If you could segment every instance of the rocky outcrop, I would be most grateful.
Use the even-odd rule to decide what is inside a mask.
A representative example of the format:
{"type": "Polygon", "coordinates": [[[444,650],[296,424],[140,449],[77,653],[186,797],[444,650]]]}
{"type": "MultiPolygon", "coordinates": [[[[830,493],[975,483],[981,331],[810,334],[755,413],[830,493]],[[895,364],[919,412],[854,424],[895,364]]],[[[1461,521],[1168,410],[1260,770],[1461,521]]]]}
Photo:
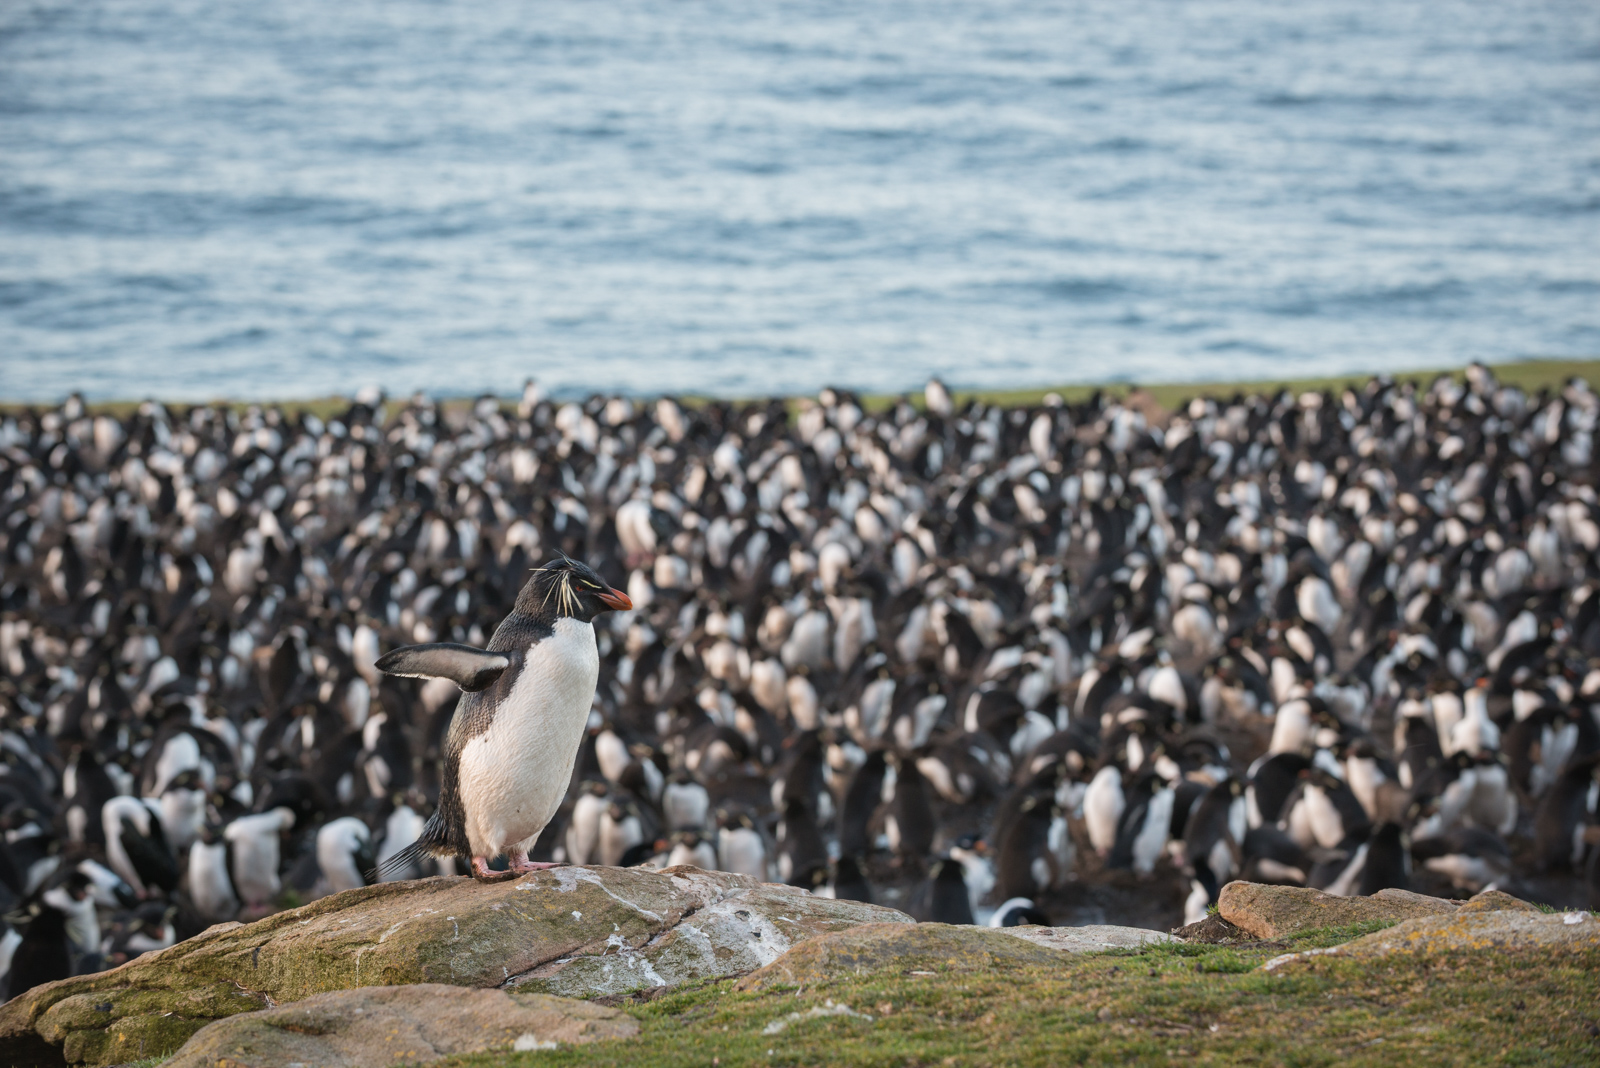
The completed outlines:
{"type": "Polygon", "coordinates": [[[1488,890],[1481,892],[1462,904],[1457,911],[1457,915],[1481,912],[1516,911],[1538,914],[1543,911],[1536,906],[1499,890],[1488,890]]]}
{"type": "Polygon", "coordinates": [[[605,1039],[630,1038],[639,1032],[639,1023],[617,1009],[546,995],[420,984],[409,986],[367,987],[318,995],[289,1005],[234,1016],[203,1026],[163,1068],[278,1068],[295,1063],[322,1068],[373,1068],[426,1063],[448,1055],[498,1051],[548,1050],[605,1039]]]}
{"type": "Polygon", "coordinates": [[[748,973],[771,963],[794,946],[819,936],[851,929],[863,923],[885,923],[895,927],[913,924],[910,918],[891,909],[814,897],[802,890],[777,884],[755,884],[700,908],[640,945],[610,935],[601,952],[567,955],[527,971],[511,980],[516,987],[573,997],[616,994],[649,987],[670,987],[689,981],[748,973]]]}
{"type": "Polygon", "coordinates": [[[1111,925],[1086,925],[1075,927],[1022,926],[996,929],[1002,933],[1051,949],[1067,952],[1095,952],[1116,949],[1134,949],[1153,943],[1175,941],[1174,936],[1149,929],[1111,925]]]}
{"type": "MultiPolygon", "coordinates": [[[[59,999],[45,995],[37,1001],[41,1007],[48,1003],[33,1021],[33,1036],[61,1050],[54,1063],[104,1065],[144,1059],[174,1050],[207,1021],[267,1007],[273,1002],[265,995],[224,981],[185,986],[181,981],[165,987],[117,986],[102,987],[98,984],[83,984],[59,999]]],[[[0,1038],[0,1063],[5,1063],[16,1039],[10,1035],[0,1038]]],[[[37,988],[7,1006],[13,1006],[45,988],[37,988]]],[[[52,985],[54,992],[70,991],[65,983],[52,985]]]]}
{"type": "Polygon", "coordinates": [[[1454,952],[1510,952],[1534,950],[1555,953],[1600,949],[1600,920],[1588,912],[1546,913],[1515,908],[1486,911],[1469,911],[1464,907],[1453,914],[1419,917],[1339,946],[1280,956],[1262,965],[1268,972],[1327,955],[1359,960],[1396,955],[1431,957],[1454,952]]]}
{"type": "Polygon", "coordinates": [[[1270,940],[1291,936],[1312,929],[1338,927],[1373,921],[1399,922],[1425,915],[1453,914],[1459,906],[1454,902],[1398,890],[1383,890],[1370,897],[1337,897],[1311,888],[1260,884],[1235,881],[1224,886],[1218,899],[1218,911],[1222,918],[1257,939],[1270,940]]]}
{"type": "Polygon", "coordinates": [[[1540,914],[1540,908],[1499,890],[1485,890],[1463,903],[1395,889],[1384,889],[1369,897],[1337,897],[1309,888],[1234,882],[1222,887],[1217,914],[1173,933],[1206,942],[1240,941],[1234,929],[1247,938],[1270,940],[1288,937],[1313,929],[1341,927],[1375,921],[1397,923],[1432,916],[1446,916],[1513,911],[1540,914]]]}
{"type": "Polygon", "coordinates": [[[823,898],[734,874],[683,867],[663,870],[569,867],[496,883],[444,877],[354,889],[248,925],[227,924],[116,969],[37,987],[0,1008],[0,1062],[108,1064],[169,1052],[213,1020],[342,989],[431,983],[473,988],[520,987],[536,992],[588,996],[736,974],[767,964],[800,941],[867,923],[911,923],[910,918],[887,908],[823,898]]]}
{"type": "Polygon", "coordinates": [[[1132,947],[1172,939],[1169,935],[1141,929],[1103,926],[1079,928],[1022,927],[991,928],[924,923],[914,925],[870,924],[818,937],[801,944],[740,981],[737,988],[748,991],[788,985],[809,985],[835,978],[889,971],[906,974],[984,971],[1021,965],[1059,965],[1062,952],[1083,952],[1132,947]]]}

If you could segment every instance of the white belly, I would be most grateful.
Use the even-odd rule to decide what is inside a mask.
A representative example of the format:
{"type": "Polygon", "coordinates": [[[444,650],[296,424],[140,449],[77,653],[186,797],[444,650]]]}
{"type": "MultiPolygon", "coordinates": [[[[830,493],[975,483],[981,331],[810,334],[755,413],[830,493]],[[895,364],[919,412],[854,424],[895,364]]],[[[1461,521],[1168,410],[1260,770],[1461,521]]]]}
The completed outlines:
{"type": "Polygon", "coordinates": [[[528,849],[556,812],[567,790],[597,686],[599,659],[592,625],[569,618],[557,620],[552,634],[530,648],[510,693],[496,709],[490,728],[467,743],[461,752],[457,778],[465,817],[465,830],[474,856],[494,857],[513,845],[528,849]]]}

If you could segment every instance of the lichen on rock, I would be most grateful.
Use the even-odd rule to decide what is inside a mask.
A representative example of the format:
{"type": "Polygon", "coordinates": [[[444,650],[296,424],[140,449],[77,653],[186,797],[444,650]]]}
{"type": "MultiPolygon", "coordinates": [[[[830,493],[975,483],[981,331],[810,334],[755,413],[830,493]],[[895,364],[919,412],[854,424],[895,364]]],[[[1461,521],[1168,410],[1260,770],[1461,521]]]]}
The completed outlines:
{"type": "Polygon", "coordinates": [[[239,1015],[211,1023],[189,1040],[165,1068],[275,1068],[294,1063],[330,1068],[386,1068],[393,1065],[426,1063],[447,1055],[497,1051],[551,1049],[600,1040],[630,1038],[639,1032],[639,1023],[618,1010],[585,1002],[528,993],[469,989],[434,984],[364,988],[317,995],[297,1003],[239,1015]]]}
{"type": "Polygon", "coordinates": [[[672,928],[638,947],[616,939],[615,951],[554,961],[512,980],[517,987],[570,996],[612,995],[649,987],[674,986],[686,982],[750,972],[771,963],[797,944],[813,938],[851,929],[866,923],[912,924],[911,918],[894,911],[860,903],[814,897],[798,889],[774,884],[761,884],[687,916],[672,928]]]}
{"type": "Polygon", "coordinates": [[[1155,943],[1180,941],[1172,935],[1148,929],[1112,925],[1085,925],[1074,927],[1022,926],[996,929],[1001,932],[1049,949],[1067,952],[1095,952],[1113,949],[1132,949],[1155,943]]]}
{"type": "MultiPolygon", "coordinates": [[[[983,971],[1021,965],[1058,965],[1073,929],[1037,928],[1002,929],[926,923],[912,925],[879,923],[861,926],[811,939],[793,948],[774,961],[740,980],[739,990],[764,990],[775,986],[812,984],[843,976],[854,976],[884,971],[941,973],[952,971],[983,971]]],[[[1094,949],[1114,948],[1103,935],[1085,935],[1075,948],[1094,949]]],[[[1140,932],[1139,942],[1170,938],[1157,932],[1140,932]]]]}
{"type": "Polygon", "coordinates": [[[912,921],[895,910],[819,897],[734,874],[683,867],[664,870],[568,867],[487,885],[465,878],[436,878],[356,888],[248,925],[218,925],[199,936],[109,971],[39,986],[0,1008],[0,1064],[35,1054],[40,1040],[60,1049],[69,1062],[100,1066],[134,1058],[125,1052],[137,1046],[142,1058],[168,1052],[211,1020],[336,990],[429,983],[482,988],[528,984],[530,989],[589,996],[747,972],[806,938],[867,922],[912,921]]]}
{"type": "Polygon", "coordinates": [[[1340,927],[1376,921],[1398,922],[1424,915],[1455,913],[1458,906],[1455,902],[1397,890],[1386,890],[1370,897],[1338,897],[1310,888],[1235,881],[1222,887],[1217,909],[1223,919],[1261,940],[1279,939],[1313,929],[1340,927]]]}
{"type": "Polygon", "coordinates": [[[1397,955],[1429,957],[1458,952],[1515,952],[1519,951],[1566,952],[1600,949],[1600,919],[1587,912],[1549,913],[1512,908],[1489,911],[1465,911],[1416,918],[1339,946],[1277,957],[1262,966],[1271,972],[1324,955],[1360,960],[1397,955]]]}

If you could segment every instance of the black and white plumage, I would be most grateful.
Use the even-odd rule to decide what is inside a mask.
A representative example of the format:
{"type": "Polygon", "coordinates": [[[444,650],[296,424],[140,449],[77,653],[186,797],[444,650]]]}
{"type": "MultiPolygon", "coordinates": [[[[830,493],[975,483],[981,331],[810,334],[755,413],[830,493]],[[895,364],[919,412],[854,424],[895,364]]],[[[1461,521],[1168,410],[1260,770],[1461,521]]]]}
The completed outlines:
{"type": "Polygon", "coordinates": [[[1245,836],[1242,850],[1244,859],[1241,877],[1250,881],[1282,885],[1307,885],[1312,867],[1311,855],[1276,824],[1266,824],[1249,830],[1245,836]]]}
{"type": "Polygon", "coordinates": [[[160,818],[160,803],[119,796],[106,801],[102,811],[108,858],[111,867],[142,896],[156,888],[170,892],[178,883],[177,863],[168,845],[160,818]]]}
{"type": "Polygon", "coordinates": [[[912,760],[900,760],[894,765],[895,776],[890,811],[885,824],[887,838],[891,850],[902,855],[917,858],[925,856],[932,846],[936,829],[926,781],[912,760]]]}
{"type": "Polygon", "coordinates": [[[1403,830],[1398,823],[1385,822],[1374,830],[1366,846],[1366,854],[1358,889],[1360,895],[1369,896],[1383,889],[1395,889],[1408,890],[1411,885],[1411,856],[1403,830]]]}
{"type": "Polygon", "coordinates": [[[259,910],[271,905],[282,890],[283,882],[280,872],[281,838],[296,827],[295,813],[287,807],[275,807],[267,811],[237,818],[224,829],[223,835],[231,847],[231,876],[232,886],[243,904],[259,910]]]}
{"type": "Polygon", "coordinates": [[[12,952],[6,994],[7,998],[15,997],[37,985],[69,977],[73,972],[72,945],[68,935],[69,918],[66,913],[41,901],[34,901],[28,909],[29,917],[26,930],[12,952]]]}
{"type": "Polygon", "coordinates": [[[406,647],[378,659],[378,670],[410,676],[449,678],[464,689],[444,746],[439,807],[416,842],[389,862],[408,864],[424,853],[466,861],[479,879],[502,878],[488,869],[488,860],[507,853],[512,875],[551,866],[528,860],[528,853],[561,804],[583,735],[598,678],[599,661],[591,619],[605,610],[630,610],[632,602],[583,564],[563,558],[532,574],[484,650],[456,645],[406,647]]]}
{"type": "Polygon", "coordinates": [[[662,795],[662,807],[668,829],[674,831],[691,831],[705,828],[710,810],[710,796],[704,785],[696,781],[686,773],[677,773],[665,783],[662,795]]]}
{"type": "Polygon", "coordinates": [[[999,894],[1008,897],[1029,897],[1053,889],[1062,879],[1060,859],[1052,848],[1052,830],[1058,817],[1049,802],[1035,793],[1021,799],[1014,814],[1001,828],[997,849],[996,882],[999,894]]]}
{"type": "Polygon", "coordinates": [[[1102,857],[1109,856],[1115,843],[1126,804],[1121,771],[1117,766],[1108,764],[1097,771],[1089,784],[1082,803],[1084,817],[1091,844],[1102,857]]]}
{"type": "Polygon", "coordinates": [[[231,848],[229,841],[207,827],[190,847],[187,859],[187,875],[189,896],[196,910],[203,919],[212,922],[220,922],[232,919],[239,909],[241,902],[233,883],[231,848]]]}
{"type": "MultiPolygon", "coordinates": [[[[810,803],[841,890],[899,904],[929,864],[972,834],[994,844],[999,880],[1059,919],[1090,920],[1082,889],[1111,922],[1170,925],[1200,877],[1235,878],[1360,889],[1379,867],[1384,822],[1411,836],[1414,889],[1458,896],[1493,884],[1559,907],[1579,906],[1599,868],[1600,785],[1582,764],[1600,749],[1600,504],[1593,495],[1599,395],[1578,380],[1533,397],[1475,368],[1466,380],[1372,381],[1339,390],[1197,398],[1155,422],[1114,396],[1004,406],[941,394],[939,409],[864,406],[842,391],[780,403],[637,404],[618,397],[554,404],[531,390],[515,409],[483,397],[468,409],[368,395],[329,418],[278,409],[163,408],[93,415],[77,403],[0,412],[0,448],[12,477],[0,594],[0,702],[13,711],[0,730],[0,905],[55,891],[80,854],[110,864],[101,807],[115,797],[156,817],[180,878],[175,892],[143,879],[146,898],[96,883],[101,925],[158,945],[170,903],[193,924],[258,913],[330,888],[316,854],[319,829],[355,817],[386,860],[415,844],[439,799],[450,725],[472,696],[446,676],[416,683],[376,670],[381,649],[443,642],[434,670],[475,688],[505,653],[482,658],[532,567],[564,550],[621,579],[637,611],[596,620],[599,678],[576,775],[533,857],[596,860],[654,850],[683,827],[702,862],[728,831],[724,864],[773,877],[788,794],[810,803]],[[1231,778],[1245,785],[1243,846],[1205,835],[1202,791],[1231,778]],[[931,835],[902,838],[887,754],[920,774],[931,835]],[[1173,790],[1169,835],[1184,853],[1162,863],[1152,770],[1173,790]],[[1145,814],[1117,862],[1152,871],[1135,879],[1101,861],[1138,808],[1145,814]],[[826,764],[799,748],[816,730],[826,764]],[[1195,744],[1196,723],[1226,748],[1195,744]]],[[[458,870],[453,855],[388,870],[405,878],[458,870]]]]}
{"type": "Polygon", "coordinates": [[[822,834],[810,805],[800,797],[792,797],[785,805],[776,833],[777,842],[776,863],[778,878],[787,884],[809,888],[818,883],[817,872],[822,872],[825,881],[828,857],[822,834]]]}
{"type": "Polygon", "coordinates": [[[83,873],[73,869],[61,883],[43,891],[38,898],[43,904],[60,912],[66,917],[66,931],[76,971],[97,971],[101,940],[96,901],[93,892],[93,880],[83,873]]]}
{"type": "Polygon", "coordinates": [[[324,824],[316,833],[316,854],[319,867],[331,893],[360,887],[367,884],[366,874],[375,870],[375,858],[371,829],[357,817],[342,817],[324,824]]]}
{"type": "Polygon", "coordinates": [[[689,865],[708,871],[717,870],[717,854],[714,846],[694,831],[681,831],[673,836],[672,846],[667,859],[667,866],[689,865]]]}
{"type": "Polygon", "coordinates": [[[568,820],[564,845],[566,859],[571,863],[581,865],[597,862],[602,822],[610,806],[604,785],[597,782],[590,782],[576,800],[568,820]]]}
{"type": "Polygon", "coordinates": [[[1512,863],[1510,852],[1502,838],[1493,832],[1478,827],[1458,827],[1436,836],[1416,839],[1411,843],[1411,856],[1426,870],[1446,877],[1454,887],[1476,893],[1506,880],[1511,873],[1512,863]]]}
{"type": "Polygon", "coordinates": [[[872,903],[872,894],[869,881],[862,872],[858,860],[851,856],[842,856],[835,862],[830,896],[838,900],[854,900],[868,903],[872,903]]]}
{"type": "Polygon", "coordinates": [[[719,831],[717,849],[720,869],[749,876],[765,882],[768,878],[767,847],[764,837],[749,817],[741,814],[726,821],[719,831]]]}
{"type": "Polygon", "coordinates": [[[1241,782],[1231,778],[1210,788],[1196,804],[1185,825],[1183,836],[1183,859],[1205,891],[1208,905],[1216,902],[1222,885],[1229,881],[1238,870],[1247,828],[1246,806],[1241,782]]]}
{"type": "Polygon", "coordinates": [[[1535,815],[1535,860],[1541,870],[1567,868],[1580,869],[1584,855],[1583,836],[1585,826],[1594,819],[1597,811],[1596,799],[1600,794],[1600,753],[1578,760],[1571,760],[1542,799],[1535,815]]]}
{"type": "Polygon", "coordinates": [[[998,928],[1031,925],[1050,926],[1050,918],[1036,907],[1033,899],[1025,897],[1015,897],[1003,902],[994,912],[990,918],[988,926],[998,928]]]}
{"type": "Polygon", "coordinates": [[[637,807],[629,803],[613,800],[600,815],[595,858],[600,864],[611,866],[628,866],[628,858],[643,847],[641,860],[654,853],[654,836],[646,833],[645,821],[637,807]]]}
{"type": "Polygon", "coordinates": [[[398,804],[386,819],[381,842],[376,857],[377,867],[384,881],[413,878],[421,874],[422,865],[415,862],[408,862],[402,865],[392,866],[387,863],[420,838],[426,821],[411,804],[398,804]]]}
{"type": "Polygon", "coordinates": [[[926,877],[914,890],[909,905],[910,914],[919,921],[970,925],[975,922],[963,868],[959,862],[947,858],[932,861],[926,877]]]}

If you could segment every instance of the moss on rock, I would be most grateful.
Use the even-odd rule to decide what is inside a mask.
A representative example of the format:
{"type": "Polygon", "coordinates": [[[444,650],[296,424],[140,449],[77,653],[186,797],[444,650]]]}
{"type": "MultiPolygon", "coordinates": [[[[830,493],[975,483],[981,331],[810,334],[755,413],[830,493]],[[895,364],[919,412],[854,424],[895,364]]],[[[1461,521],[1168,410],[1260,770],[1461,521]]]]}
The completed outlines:
{"type": "Polygon", "coordinates": [[[237,1016],[212,1023],[187,1043],[170,1064],[170,1068],[277,1068],[290,1062],[329,1068],[371,1068],[424,1063],[446,1055],[496,1050],[547,1050],[601,1040],[633,1037],[639,1030],[637,1022],[617,1009],[544,995],[421,984],[413,986],[364,988],[318,995],[301,1002],[237,1016]]]}
{"type": "Polygon", "coordinates": [[[1363,960],[1400,955],[1425,959],[1464,952],[1538,952],[1552,956],[1600,950],[1600,920],[1589,912],[1547,913],[1517,909],[1468,912],[1464,909],[1453,914],[1416,918],[1340,945],[1283,955],[1263,965],[1270,972],[1325,956],[1363,960]]]}
{"type": "Polygon", "coordinates": [[[44,984],[0,1007],[0,1063],[7,1063],[42,1037],[79,1063],[96,1064],[169,1052],[205,1022],[338,989],[429,983],[478,988],[515,984],[555,961],[583,962],[558,991],[591,995],[740,973],[766,962],[747,950],[748,930],[733,923],[741,911],[784,936],[771,939],[767,960],[797,941],[860,923],[910,918],[889,909],[819,898],[738,875],[685,867],[664,870],[570,867],[487,885],[465,878],[438,878],[372,886],[344,892],[248,925],[220,925],[174,947],[139,958],[111,971],[44,984]],[[623,957],[660,962],[666,971],[639,968],[631,977],[617,967],[623,957]],[[170,1022],[122,1025],[149,1016],[170,1022]],[[678,931],[686,917],[707,917],[678,931]]]}
{"type": "Polygon", "coordinates": [[[1311,888],[1260,884],[1238,881],[1223,886],[1218,902],[1219,913],[1223,919],[1259,939],[1279,939],[1312,929],[1338,927],[1376,921],[1398,922],[1424,915],[1451,914],[1459,907],[1453,902],[1403,891],[1387,890],[1370,897],[1337,897],[1311,888]]]}
{"type": "Polygon", "coordinates": [[[914,924],[870,924],[807,941],[738,982],[738,990],[756,991],[782,985],[803,985],[829,981],[841,976],[857,976],[889,971],[900,974],[992,971],[1025,964],[1044,965],[1061,962],[1062,952],[1044,947],[996,929],[928,923],[914,924]]]}

